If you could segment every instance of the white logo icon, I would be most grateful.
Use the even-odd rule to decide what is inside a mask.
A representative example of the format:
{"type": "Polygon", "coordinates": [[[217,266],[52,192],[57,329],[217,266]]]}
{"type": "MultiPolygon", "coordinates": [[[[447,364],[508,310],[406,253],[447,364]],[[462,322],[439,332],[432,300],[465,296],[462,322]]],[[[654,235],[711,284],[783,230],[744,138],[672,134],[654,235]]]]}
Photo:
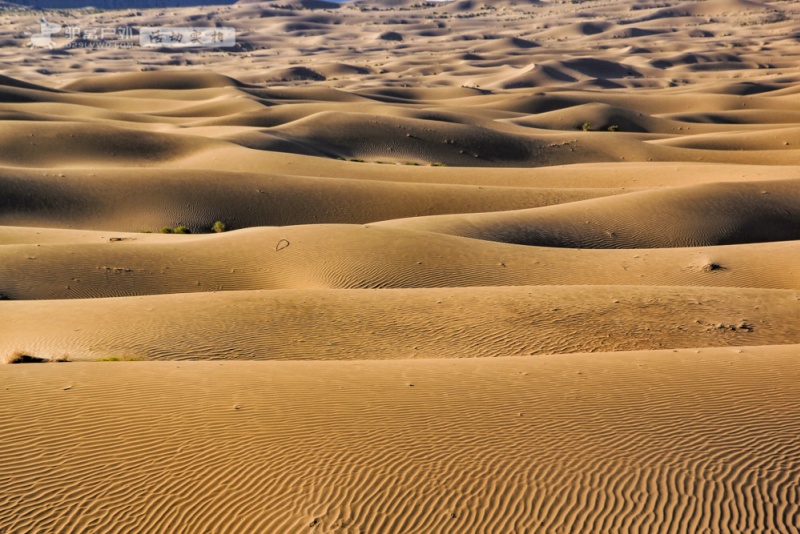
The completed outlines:
{"type": "Polygon", "coordinates": [[[52,35],[61,32],[62,28],[59,24],[49,23],[43,16],[40,20],[40,33],[36,34],[31,34],[28,46],[32,48],[44,48],[46,47],[51,49],[55,47],[55,44],[52,39],[52,35]]]}

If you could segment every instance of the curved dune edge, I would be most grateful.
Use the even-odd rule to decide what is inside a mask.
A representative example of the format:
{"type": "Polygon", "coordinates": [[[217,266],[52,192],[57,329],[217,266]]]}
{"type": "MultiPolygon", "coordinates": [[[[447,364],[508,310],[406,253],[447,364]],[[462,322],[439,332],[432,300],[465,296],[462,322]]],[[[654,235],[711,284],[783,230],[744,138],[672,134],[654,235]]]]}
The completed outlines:
{"type": "Polygon", "coordinates": [[[0,341],[0,357],[7,363],[20,354],[47,360],[151,359],[170,360],[256,359],[263,360],[334,360],[487,357],[672,348],[791,344],[800,342],[800,294],[797,290],[640,286],[519,286],[366,290],[311,290],[232,291],[77,300],[0,302],[0,309],[12,326],[0,341]]]}
{"type": "Polygon", "coordinates": [[[280,226],[297,224],[364,223],[380,220],[437,214],[521,209],[570,202],[631,191],[623,188],[504,187],[502,183],[490,186],[437,183],[401,183],[369,179],[338,178],[331,176],[314,177],[185,169],[155,169],[66,170],[62,172],[0,168],[0,224],[135,232],[145,230],[154,232],[164,226],[186,225],[194,232],[208,232],[215,220],[225,221],[229,229],[259,226],[280,226]]]}
{"type": "Polygon", "coordinates": [[[527,532],[798,532],[800,457],[800,389],[800,345],[783,346],[464,360],[293,362],[149,362],[0,366],[5,399],[0,406],[0,523],[13,531],[72,530],[173,532],[177,530],[231,532],[527,532]]]}
{"type": "Polygon", "coordinates": [[[380,222],[376,225],[440,233],[517,244],[557,247],[584,248],[654,248],[702,246],[794,240],[800,239],[800,227],[797,223],[800,213],[800,180],[783,180],[748,183],[719,183],[643,191],[537,208],[489,213],[428,216],[380,222]]]}
{"type": "Polygon", "coordinates": [[[601,285],[737,287],[772,289],[800,289],[800,275],[794,268],[794,260],[800,253],[799,241],[722,246],[635,250],[590,249],[580,250],[516,245],[380,226],[330,225],[305,225],[289,227],[254,228],[211,235],[136,234],[9,227],[0,227],[0,255],[0,295],[9,300],[45,300],[98,298],[222,291],[302,289],[388,289],[491,286],[601,285]]]}

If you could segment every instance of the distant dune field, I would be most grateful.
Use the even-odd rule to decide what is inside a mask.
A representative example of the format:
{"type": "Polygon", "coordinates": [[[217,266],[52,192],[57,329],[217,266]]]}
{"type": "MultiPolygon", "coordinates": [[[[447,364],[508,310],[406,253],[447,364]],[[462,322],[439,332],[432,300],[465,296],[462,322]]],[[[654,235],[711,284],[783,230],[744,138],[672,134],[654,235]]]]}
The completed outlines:
{"type": "Polygon", "coordinates": [[[800,532],[800,26],[796,2],[742,0],[361,2],[340,4],[289,1],[146,9],[36,11],[0,4],[0,532],[305,532],[414,533],[800,532]],[[142,48],[136,36],[115,35],[103,46],[54,32],[53,48],[28,46],[43,17],[54,27],[234,26],[238,44],[229,48],[142,48]]]}

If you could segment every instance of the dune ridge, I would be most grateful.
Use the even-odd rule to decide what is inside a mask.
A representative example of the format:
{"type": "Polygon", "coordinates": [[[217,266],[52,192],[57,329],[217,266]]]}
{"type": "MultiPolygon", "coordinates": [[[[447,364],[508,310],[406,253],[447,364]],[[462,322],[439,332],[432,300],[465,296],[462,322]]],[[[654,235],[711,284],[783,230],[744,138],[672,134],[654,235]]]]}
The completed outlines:
{"type": "Polygon", "coordinates": [[[639,286],[534,286],[352,290],[309,289],[232,291],[72,300],[4,302],[14,325],[0,346],[6,354],[31,354],[44,359],[96,360],[117,357],[139,359],[250,359],[269,360],[302,359],[374,359],[487,357],[601,351],[800,343],[800,293],[796,290],[639,286]],[[44,313],[48,309],[48,330],[42,333],[38,319],[44,313]]]}
{"type": "Polygon", "coordinates": [[[578,248],[658,248],[719,245],[796,240],[800,235],[798,220],[798,182],[788,180],[779,182],[737,183],[719,183],[651,191],[635,192],[615,197],[593,199],[543,208],[483,214],[429,216],[379,223],[387,226],[525,245],[578,248]]]}
{"type": "Polygon", "coordinates": [[[639,250],[577,249],[521,246],[376,226],[305,225],[290,227],[248,229],[216,235],[170,236],[158,234],[135,234],[0,227],[0,276],[5,281],[0,291],[6,299],[21,301],[93,298],[219,291],[289,289],[397,289],[451,287],[503,287],[533,285],[617,285],[754,288],[759,289],[800,289],[800,279],[791,259],[799,253],[797,241],[740,245],[639,250]]]}

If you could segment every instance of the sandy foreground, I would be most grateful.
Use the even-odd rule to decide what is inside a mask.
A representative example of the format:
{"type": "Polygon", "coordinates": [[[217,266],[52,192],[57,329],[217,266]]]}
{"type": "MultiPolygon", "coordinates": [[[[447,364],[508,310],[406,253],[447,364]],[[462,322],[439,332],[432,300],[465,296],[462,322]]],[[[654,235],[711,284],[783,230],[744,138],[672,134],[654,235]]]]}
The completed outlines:
{"type": "Polygon", "coordinates": [[[800,532],[800,7],[796,2],[732,0],[675,1],[467,2],[350,4],[241,2],[227,6],[107,11],[48,11],[47,20],[62,27],[235,26],[238,45],[230,48],[142,48],[136,39],[108,39],[107,46],[54,33],[54,49],[26,47],[43,13],[16,9],[0,10],[0,533],[33,532],[529,532],[800,532]]]}
{"type": "Polygon", "coordinates": [[[4,366],[0,426],[4,441],[0,481],[4,502],[0,518],[8,531],[289,532],[619,532],[797,532],[800,407],[796,385],[800,376],[796,345],[769,347],[452,360],[253,362],[129,362],[4,366]]]}

